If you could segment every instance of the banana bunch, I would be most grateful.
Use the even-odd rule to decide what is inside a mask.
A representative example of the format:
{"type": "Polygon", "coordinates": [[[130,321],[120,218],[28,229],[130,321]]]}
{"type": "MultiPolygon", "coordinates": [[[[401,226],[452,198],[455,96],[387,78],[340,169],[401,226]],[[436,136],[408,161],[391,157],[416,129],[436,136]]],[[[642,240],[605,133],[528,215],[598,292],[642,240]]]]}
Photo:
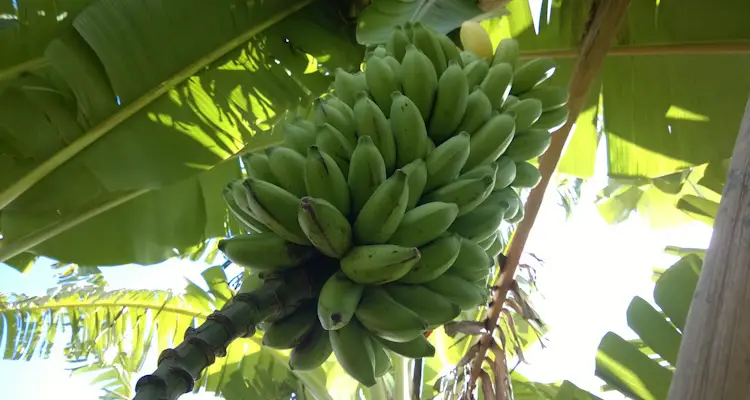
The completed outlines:
{"type": "Polygon", "coordinates": [[[298,117],[282,122],[283,144],[243,156],[248,178],[228,183],[223,193],[230,211],[249,233],[222,240],[218,246],[228,259],[265,277],[304,268],[311,273],[329,274],[313,301],[299,305],[296,310],[265,325],[264,345],[291,350],[290,368],[304,370],[318,367],[333,354],[347,373],[368,387],[391,368],[388,351],[412,358],[431,357],[435,350],[423,334],[456,318],[463,311],[481,306],[488,298],[488,279],[496,257],[506,245],[497,230],[503,221],[518,222],[524,217],[520,189],[536,187],[542,176],[530,161],[546,152],[552,132],[566,122],[566,90],[546,83],[556,68],[553,61],[545,58],[519,63],[518,43],[512,39],[502,40],[494,52],[472,23],[463,24],[461,39],[467,41],[482,39],[480,44],[463,43],[464,51],[446,37],[417,22],[397,27],[384,44],[367,51],[364,72],[336,71],[332,93],[316,101],[310,118],[298,117]],[[318,266],[334,262],[334,273],[318,266]]]}

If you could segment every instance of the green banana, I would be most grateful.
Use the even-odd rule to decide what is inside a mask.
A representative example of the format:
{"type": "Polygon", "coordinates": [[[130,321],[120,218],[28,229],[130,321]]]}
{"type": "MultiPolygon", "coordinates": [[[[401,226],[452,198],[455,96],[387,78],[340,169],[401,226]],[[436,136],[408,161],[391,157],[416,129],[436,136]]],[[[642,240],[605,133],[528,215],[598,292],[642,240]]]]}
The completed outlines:
{"type": "Polygon", "coordinates": [[[424,190],[426,184],[427,176],[426,163],[421,159],[417,159],[401,168],[407,175],[408,199],[406,209],[407,211],[413,209],[419,200],[424,190]]]}
{"type": "Polygon", "coordinates": [[[386,243],[397,229],[402,219],[406,209],[408,199],[407,174],[402,170],[397,170],[394,174],[379,186],[366,202],[357,216],[353,227],[355,242],[359,244],[375,244],[386,243]]]}
{"type": "Polygon", "coordinates": [[[463,63],[459,48],[456,45],[448,36],[444,35],[436,35],[444,54],[449,66],[451,61],[456,61],[460,67],[463,67],[463,63]]]}
{"type": "Polygon", "coordinates": [[[452,302],[456,304],[463,310],[470,310],[484,303],[488,300],[489,293],[487,289],[482,287],[477,284],[467,281],[455,275],[447,274],[443,274],[437,278],[423,284],[426,288],[443,296],[452,302]]]}
{"type": "Polygon", "coordinates": [[[391,110],[392,99],[391,94],[401,89],[400,81],[390,66],[388,62],[380,58],[372,57],[367,63],[365,74],[368,89],[376,104],[380,107],[384,114],[388,117],[391,110]]]}
{"type": "Polygon", "coordinates": [[[473,282],[486,277],[489,271],[490,266],[492,262],[480,245],[468,239],[462,239],[458,255],[453,264],[446,273],[460,277],[470,282],[473,282]]]}
{"type": "Polygon", "coordinates": [[[391,351],[402,356],[415,359],[424,358],[429,358],[435,356],[435,347],[422,335],[421,335],[410,341],[406,342],[395,342],[386,340],[382,338],[376,338],[376,340],[386,348],[391,351]]]}
{"type": "Polygon", "coordinates": [[[299,203],[299,198],[280,187],[266,181],[250,178],[244,181],[244,185],[247,190],[249,207],[258,220],[262,222],[271,230],[286,240],[299,244],[306,245],[310,244],[299,225],[296,216],[299,203]]]}
{"type": "Polygon", "coordinates": [[[457,217],[459,210],[458,206],[452,203],[436,202],[429,202],[413,209],[405,213],[398,228],[389,241],[389,243],[409,247],[419,247],[436,239],[445,232],[457,217]]]}
{"type": "Polygon", "coordinates": [[[400,87],[403,73],[402,68],[400,62],[392,56],[388,55],[383,58],[387,63],[393,72],[400,87]]]}
{"type": "Polygon", "coordinates": [[[387,174],[391,174],[395,168],[396,160],[396,152],[395,143],[389,122],[385,115],[375,102],[370,99],[365,91],[357,93],[357,98],[353,110],[357,126],[356,133],[358,137],[370,136],[380,152],[384,162],[387,174]]]}
{"type": "Polygon", "coordinates": [[[451,61],[450,65],[440,77],[438,83],[438,87],[433,111],[429,121],[428,136],[436,143],[441,143],[450,138],[460,123],[467,108],[469,89],[467,79],[457,61],[451,61]]]}
{"type": "Polygon", "coordinates": [[[466,66],[473,62],[477,60],[480,60],[486,63],[486,60],[484,60],[477,55],[471,51],[465,50],[460,51],[460,55],[463,65],[466,66]]]}
{"type": "Polygon", "coordinates": [[[386,168],[383,158],[372,140],[371,136],[361,136],[358,141],[357,145],[352,154],[347,182],[349,187],[352,206],[351,215],[357,215],[367,201],[375,191],[386,179],[386,168]]]}
{"type": "Polygon", "coordinates": [[[429,121],[430,115],[433,105],[438,85],[438,77],[430,59],[413,44],[408,44],[402,63],[402,71],[403,77],[402,81],[403,93],[412,100],[419,110],[422,117],[423,121],[429,121]]]}
{"type": "Polygon", "coordinates": [[[410,98],[399,92],[393,92],[393,98],[390,119],[391,129],[395,140],[396,150],[396,166],[402,167],[419,158],[423,158],[426,154],[428,149],[427,144],[428,138],[425,124],[416,105],[410,98]]]}
{"type": "Polygon", "coordinates": [[[477,85],[469,95],[467,101],[466,111],[461,121],[456,129],[457,132],[466,132],[473,135],[492,115],[492,105],[486,94],[477,85]]]}
{"type": "Polygon", "coordinates": [[[520,51],[519,48],[519,44],[517,40],[512,38],[508,38],[501,40],[495,50],[492,60],[492,65],[497,65],[502,63],[506,63],[513,67],[515,66],[518,60],[520,51]]]}
{"type": "Polygon", "coordinates": [[[394,300],[382,286],[367,286],[355,314],[358,321],[373,334],[391,341],[402,342],[408,341],[420,336],[427,327],[427,323],[416,313],[394,300]]]}
{"type": "Polygon", "coordinates": [[[377,341],[373,336],[368,339],[371,340],[374,352],[374,371],[376,377],[382,377],[390,370],[392,365],[390,357],[380,342],[377,341]]]}
{"type": "Polygon", "coordinates": [[[515,71],[513,75],[513,86],[511,89],[511,94],[522,94],[532,89],[548,79],[554,74],[557,66],[556,62],[551,57],[539,57],[531,60],[524,64],[519,66],[515,71]]]}
{"type": "Polygon", "coordinates": [[[366,79],[363,73],[352,74],[340,68],[335,69],[334,80],[333,86],[335,95],[344,102],[350,106],[353,106],[356,99],[356,94],[359,92],[367,89],[366,79]]]}
{"type": "Polygon", "coordinates": [[[530,127],[538,120],[542,113],[542,104],[540,100],[532,98],[528,99],[520,100],[514,104],[503,109],[503,112],[514,115],[515,119],[516,130],[519,132],[527,130],[530,127]]]}
{"type": "Polygon", "coordinates": [[[334,353],[341,367],[352,377],[362,384],[368,387],[372,386],[376,383],[374,369],[374,351],[369,332],[354,318],[347,325],[337,330],[332,330],[328,332],[331,345],[334,353]]]}
{"type": "Polygon", "coordinates": [[[494,162],[507,148],[510,144],[514,136],[515,130],[515,122],[513,117],[506,114],[497,114],[492,117],[475,133],[471,136],[470,145],[470,154],[462,170],[466,171],[470,170],[481,164],[490,163],[494,162]]]}
{"type": "Polygon", "coordinates": [[[265,154],[255,153],[249,153],[243,156],[243,161],[246,167],[248,177],[266,181],[273,184],[278,185],[279,183],[271,170],[269,160],[265,154]]]}
{"type": "Polygon", "coordinates": [[[241,180],[236,180],[231,182],[222,189],[222,195],[229,210],[243,226],[248,231],[259,233],[264,232],[270,232],[270,229],[252,215],[247,198],[247,192],[243,185],[241,180]]]}
{"type": "Polygon", "coordinates": [[[310,146],[315,144],[315,135],[314,126],[312,130],[308,130],[300,124],[294,123],[286,123],[283,128],[284,134],[284,145],[289,148],[297,152],[303,156],[307,154],[307,148],[310,146]]]}
{"type": "Polygon", "coordinates": [[[509,95],[506,99],[502,106],[501,111],[505,111],[520,101],[518,97],[511,95],[509,95]]]}
{"type": "Polygon", "coordinates": [[[546,130],[533,128],[516,135],[504,154],[504,155],[515,161],[524,161],[533,159],[543,154],[549,148],[551,141],[551,134],[546,130]]]}
{"type": "Polygon", "coordinates": [[[453,203],[457,205],[459,210],[458,215],[461,216],[471,211],[485,199],[491,192],[494,180],[494,176],[487,176],[480,178],[458,180],[431,192],[423,197],[422,203],[439,202],[453,203]]]}
{"type": "Polygon", "coordinates": [[[501,235],[497,235],[490,245],[485,250],[487,256],[494,260],[502,251],[505,246],[500,236],[501,235]]]}
{"type": "Polygon", "coordinates": [[[350,223],[347,219],[337,208],[327,201],[323,199],[308,197],[303,197],[300,201],[300,205],[298,215],[298,220],[299,224],[309,241],[322,253],[327,256],[338,259],[342,258],[351,246],[352,242],[352,236],[350,223]]]}
{"type": "Polygon", "coordinates": [[[567,107],[562,107],[557,109],[542,113],[540,117],[533,126],[533,128],[545,129],[550,132],[554,132],[561,128],[567,121],[569,117],[569,111],[567,107]]]}
{"type": "Polygon", "coordinates": [[[399,279],[399,282],[416,284],[426,282],[436,278],[441,275],[451,267],[459,253],[459,249],[461,245],[461,238],[454,234],[449,233],[420,248],[421,258],[406,275],[399,279]]]}
{"type": "Polygon", "coordinates": [[[419,249],[388,244],[375,245],[354,246],[341,261],[341,270],[354,282],[365,284],[381,284],[397,280],[406,274],[421,259],[419,249]]]}
{"type": "Polygon", "coordinates": [[[487,238],[477,242],[476,244],[478,244],[482,249],[487,250],[495,239],[499,236],[497,231],[487,238]]]}
{"type": "Polygon", "coordinates": [[[567,88],[558,86],[543,86],[539,87],[536,87],[519,96],[520,100],[534,98],[542,102],[542,111],[545,112],[554,110],[566,106],[568,99],[568,92],[567,88]]]}
{"type": "Polygon", "coordinates": [[[515,224],[521,221],[524,217],[525,211],[523,207],[521,207],[516,214],[512,217],[506,219],[509,223],[514,224],[515,224]]]}
{"type": "Polygon", "coordinates": [[[541,180],[541,173],[535,166],[525,161],[516,162],[516,167],[517,171],[515,179],[511,184],[512,187],[521,188],[533,188],[537,186],[541,180]]]}
{"type": "Polygon", "coordinates": [[[507,62],[491,66],[486,77],[481,83],[481,87],[491,102],[493,109],[500,110],[507,97],[510,93],[514,77],[512,67],[507,62]]]}
{"type": "Polygon", "coordinates": [[[348,324],[353,317],[356,309],[361,299],[364,288],[363,285],[356,283],[351,280],[340,270],[332,275],[324,284],[319,295],[317,313],[320,323],[325,330],[337,330],[348,324]]]}
{"type": "Polygon", "coordinates": [[[353,151],[353,147],[343,134],[330,124],[326,123],[317,127],[317,131],[316,144],[319,149],[327,153],[336,163],[344,176],[348,175],[349,162],[353,151]]]}
{"type": "Polygon", "coordinates": [[[316,146],[312,146],[308,149],[304,175],[306,191],[310,196],[323,199],[334,205],[344,216],[349,215],[351,202],[346,179],[344,175],[333,158],[321,150],[316,146]]]}
{"type": "Polygon", "coordinates": [[[426,183],[424,188],[424,192],[428,193],[437,188],[444,186],[456,179],[468,157],[470,150],[470,138],[469,134],[465,132],[461,132],[441,144],[428,154],[425,161],[426,171],[426,183]]]}
{"type": "Polygon", "coordinates": [[[520,197],[512,187],[506,187],[506,188],[492,193],[485,201],[483,204],[490,204],[497,203],[507,208],[504,214],[505,219],[514,217],[519,209],[523,207],[523,204],[520,197]]]}
{"type": "Polygon", "coordinates": [[[297,197],[301,197],[307,195],[304,180],[305,157],[293,150],[288,148],[277,146],[271,146],[266,149],[266,154],[268,158],[270,168],[279,183],[280,186],[297,197]]]}
{"type": "Polygon", "coordinates": [[[342,133],[347,140],[352,146],[356,146],[356,142],[357,138],[355,133],[356,127],[355,116],[351,107],[335,96],[329,96],[321,105],[320,109],[327,115],[323,122],[328,122],[342,133]]]}
{"type": "Polygon", "coordinates": [[[427,56],[431,61],[437,75],[438,77],[444,72],[447,67],[447,63],[445,55],[439,42],[436,37],[437,35],[420,22],[413,23],[413,33],[412,40],[413,44],[427,56]]]}
{"type": "Polygon", "coordinates": [[[463,72],[467,79],[467,83],[470,88],[480,86],[487,76],[489,72],[490,67],[486,61],[481,59],[477,59],[466,65],[463,69],[463,72]]]}
{"type": "Polygon", "coordinates": [[[318,325],[312,302],[306,302],[301,305],[290,315],[266,325],[262,341],[263,345],[267,347],[279,349],[287,349],[295,347],[300,344],[305,336],[313,329],[315,325],[318,325]]]}
{"type": "Polygon", "coordinates": [[[390,53],[400,62],[403,60],[406,50],[407,45],[411,43],[410,38],[406,34],[402,26],[398,26],[392,30],[390,35],[386,42],[386,50],[390,53]]]}
{"type": "Polygon", "coordinates": [[[493,234],[498,228],[504,217],[507,207],[505,204],[497,203],[484,203],[471,212],[456,219],[448,230],[459,235],[464,238],[477,242],[487,238],[493,234]]]}
{"type": "Polygon", "coordinates": [[[498,158],[496,162],[497,167],[497,171],[493,191],[497,191],[503,189],[507,187],[512,183],[515,178],[516,172],[516,166],[514,161],[510,158],[503,155],[498,158]]]}
{"type": "Polygon", "coordinates": [[[290,353],[288,364],[291,371],[303,371],[315,369],[321,365],[329,358],[332,353],[332,349],[329,334],[319,324],[315,324],[311,331],[303,338],[300,344],[295,347],[290,353]]]}
{"type": "Polygon", "coordinates": [[[287,241],[272,232],[266,232],[232,236],[228,239],[219,240],[218,248],[226,257],[236,265],[256,271],[273,271],[291,268],[302,265],[316,255],[316,251],[311,246],[304,246],[287,241]]]}
{"type": "MultiPolygon", "coordinates": [[[[493,176],[493,184],[494,182],[494,178],[496,175],[496,170],[497,166],[494,162],[490,164],[486,164],[480,165],[476,167],[469,171],[462,173],[458,178],[459,180],[466,179],[479,179],[488,176],[493,176]]],[[[494,190],[494,183],[493,188],[494,190]]]]}
{"type": "Polygon", "coordinates": [[[422,318],[431,326],[438,326],[453,320],[459,315],[461,311],[460,307],[438,294],[421,285],[409,285],[393,283],[383,286],[388,294],[396,301],[407,308],[411,310],[422,318]]]}

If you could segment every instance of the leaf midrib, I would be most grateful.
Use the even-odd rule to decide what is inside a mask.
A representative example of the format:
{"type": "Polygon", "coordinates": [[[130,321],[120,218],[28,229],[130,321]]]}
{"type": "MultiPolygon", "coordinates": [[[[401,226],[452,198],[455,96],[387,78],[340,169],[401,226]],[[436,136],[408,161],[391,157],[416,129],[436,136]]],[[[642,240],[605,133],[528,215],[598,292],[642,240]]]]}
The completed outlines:
{"type": "Polygon", "coordinates": [[[105,302],[87,303],[63,302],[52,305],[46,305],[38,306],[6,308],[0,309],[0,313],[11,311],[36,311],[34,310],[49,311],[73,307],[79,309],[85,309],[105,307],[116,307],[120,308],[125,307],[158,310],[162,312],[167,312],[194,317],[201,317],[205,318],[211,313],[206,311],[198,311],[192,310],[182,307],[157,304],[145,304],[134,302],[104,301],[105,302]]]}

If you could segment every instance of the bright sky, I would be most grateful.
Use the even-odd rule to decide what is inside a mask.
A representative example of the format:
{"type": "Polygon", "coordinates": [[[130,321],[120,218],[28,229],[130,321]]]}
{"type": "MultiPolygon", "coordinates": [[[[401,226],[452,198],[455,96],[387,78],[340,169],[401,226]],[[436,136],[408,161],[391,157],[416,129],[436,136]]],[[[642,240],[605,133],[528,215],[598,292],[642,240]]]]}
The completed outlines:
{"type": "MultiPolygon", "coordinates": [[[[707,247],[711,229],[700,223],[669,230],[652,231],[644,220],[635,215],[621,225],[609,226],[599,216],[593,203],[596,194],[606,181],[603,177],[595,177],[584,186],[583,196],[571,220],[565,221],[565,213],[557,204],[557,193],[550,191],[526,249],[544,260],[544,265],[538,269],[539,294],[533,297],[534,306],[551,328],[546,349],[533,348],[525,353],[530,364],[520,366],[518,370],[532,380],[551,382],[567,379],[596,394],[601,383],[593,374],[596,347],[604,334],[611,330],[627,338],[634,337],[625,322],[625,311],[633,296],[639,295],[647,299],[652,299],[652,267],[666,268],[677,259],[663,253],[664,246],[707,247]]],[[[97,400],[99,391],[89,385],[85,376],[70,377],[61,358],[61,348],[59,341],[57,356],[49,360],[28,362],[0,361],[0,374],[3,378],[3,394],[8,398],[18,400],[35,400],[51,398],[62,393],[75,393],[78,400],[97,400]],[[44,385],[35,383],[44,378],[44,385]]],[[[207,264],[171,260],[155,266],[127,266],[103,269],[111,288],[168,289],[179,290],[184,287],[184,277],[201,283],[200,273],[207,264]]],[[[30,294],[43,294],[46,289],[56,284],[48,264],[34,266],[29,275],[23,276],[4,266],[0,266],[0,293],[19,292],[30,294]]],[[[152,354],[141,374],[154,370],[156,352],[152,354]]],[[[216,398],[211,394],[182,396],[186,400],[216,398]]],[[[608,399],[622,399],[619,395],[609,393],[601,396],[608,399]]],[[[603,154],[598,160],[607,160],[603,154]]],[[[532,262],[530,257],[521,261],[532,262]]]]}

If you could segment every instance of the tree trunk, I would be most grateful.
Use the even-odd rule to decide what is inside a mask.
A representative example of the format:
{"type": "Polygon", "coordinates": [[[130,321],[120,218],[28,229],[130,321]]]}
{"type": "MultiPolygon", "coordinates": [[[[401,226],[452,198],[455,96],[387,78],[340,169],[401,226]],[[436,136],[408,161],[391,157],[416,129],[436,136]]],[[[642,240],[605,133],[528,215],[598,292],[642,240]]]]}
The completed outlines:
{"type": "Polygon", "coordinates": [[[669,400],[729,400],[750,399],[750,227],[750,103],[749,99],[735,146],[723,195],[715,222],[714,230],[688,316],[674,377],[669,392],[669,400]]]}

